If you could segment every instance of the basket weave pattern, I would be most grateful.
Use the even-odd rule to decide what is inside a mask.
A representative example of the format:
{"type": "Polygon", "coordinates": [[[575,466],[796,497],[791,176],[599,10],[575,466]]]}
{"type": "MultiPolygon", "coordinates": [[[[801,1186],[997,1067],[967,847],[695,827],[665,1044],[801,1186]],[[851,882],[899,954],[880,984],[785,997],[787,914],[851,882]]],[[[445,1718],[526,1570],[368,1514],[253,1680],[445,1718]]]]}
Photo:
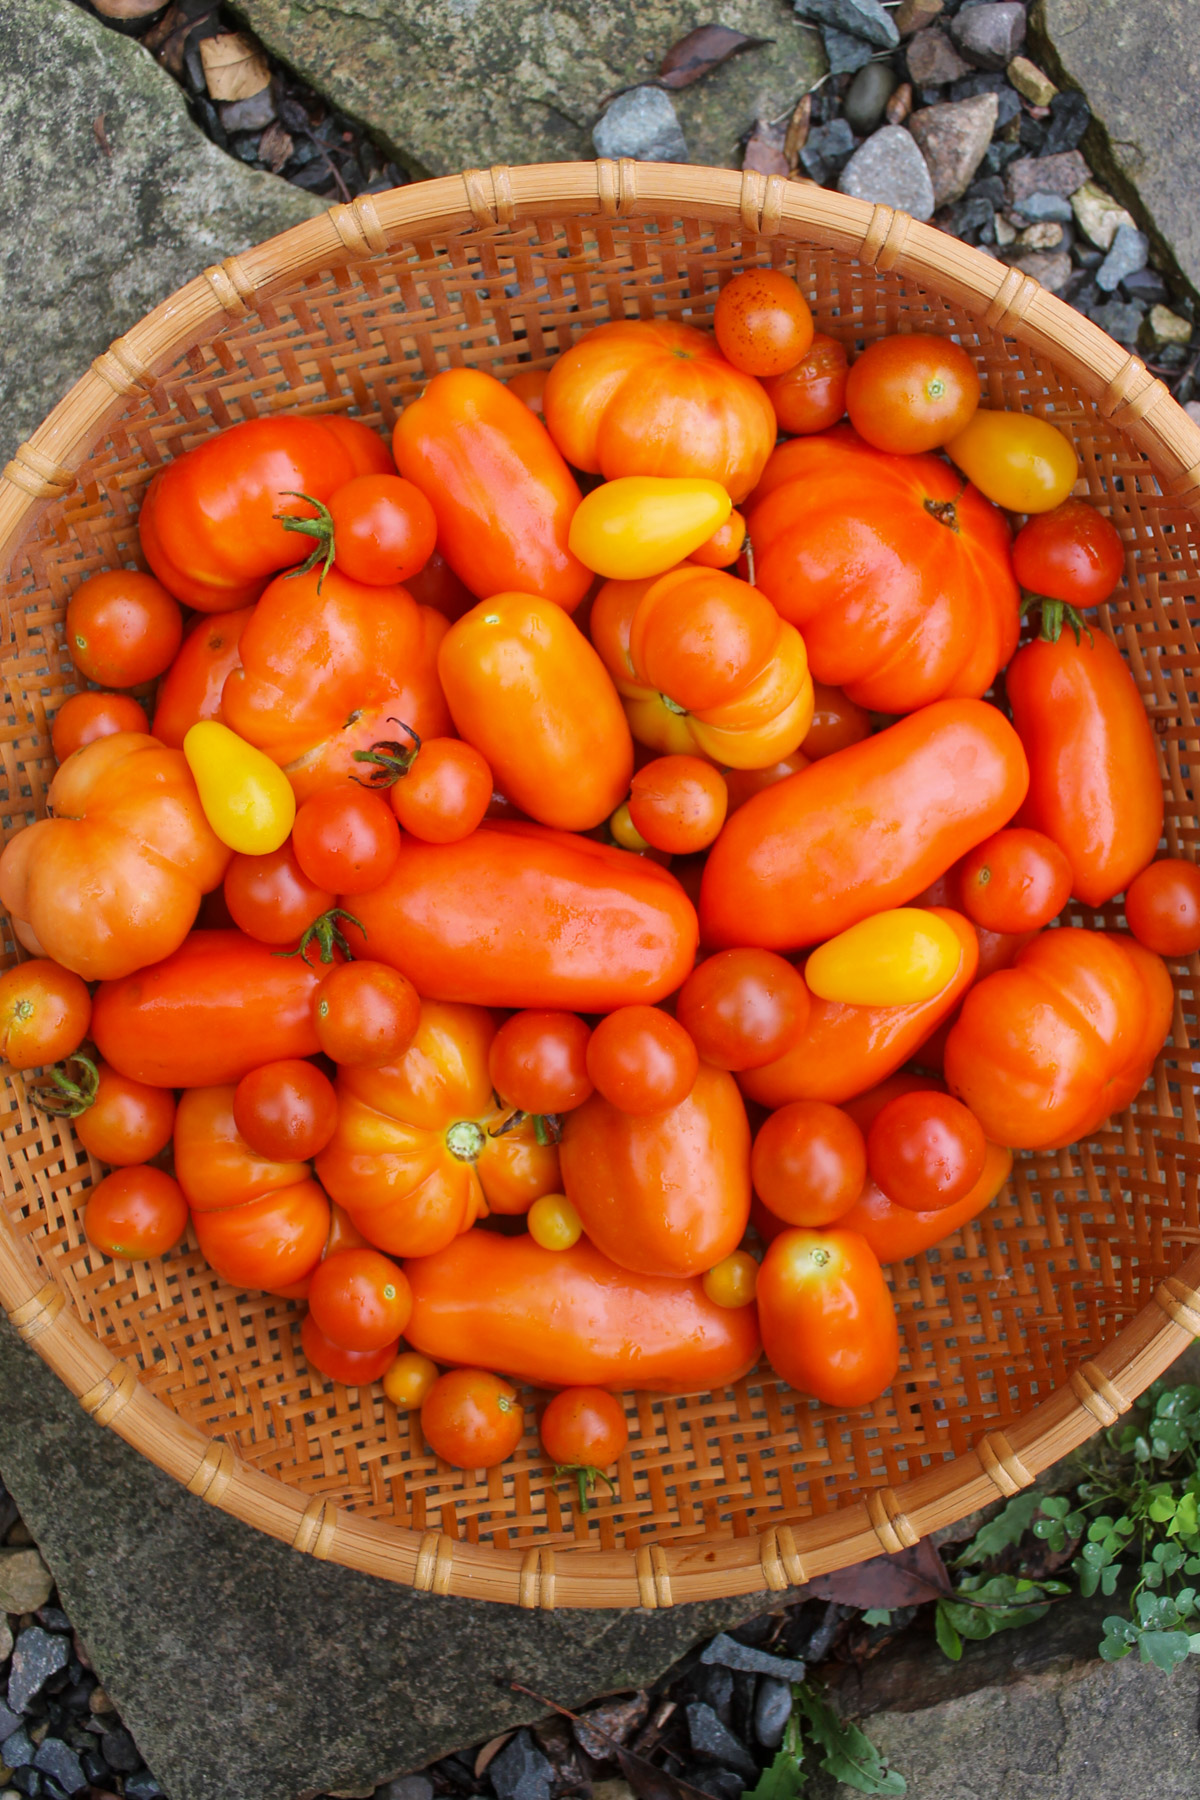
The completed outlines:
{"type": "MultiPolygon", "coordinates": [[[[1019,1159],[1003,1197],[946,1245],[892,1269],[904,1354],[896,1386],[870,1409],[839,1417],[763,1374],[716,1395],[628,1398],[632,1438],[613,1493],[582,1517],[541,1457],[532,1429],[513,1461],[479,1476],[437,1466],[412,1415],[310,1376],[299,1349],[296,1306],[264,1295],[236,1295],[203,1263],[193,1241],[156,1263],[115,1264],[87,1246],[80,1223],[87,1184],[99,1174],[65,1126],[31,1107],[18,1077],[8,1081],[0,1174],[0,1301],[100,1422],[112,1425],[192,1490],[305,1551],[428,1588],[537,1605],[648,1605],[777,1587],[901,1544],[1033,1479],[1038,1470],[1119,1414],[1200,1327],[1200,1139],[1190,1065],[1198,1034],[1193,975],[1177,965],[1174,1033],[1137,1105],[1083,1147],[1019,1159]]],[[[721,171],[605,164],[475,172],[359,201],[205,273],[102,356],[0,479],[0,542],[12,564],[4,594],[5,717],[0,723],[6,835],[41,813],[54,766],[46,721],[75,682],[61,633],[65,598],[83,576],[138,559],[136,509],[153,470],[217,428],[282,409],[346,411],[385,428],[437,369],[466,362],[502,376],[547,363],[586,328],[615,317],[704,319],[729,272],[753,262],[788,268],[811,299],[818,326],[854,346],[903,328],[955,334],[980,363],[986,405],[1031,409],[1064,425],[1080,449],[1085,485],[1122,531],[1129,577],[1101,621],[1127,655],[1159,736],[1169,854],[1200,857],[1190,762],[1198,746],[1200,436],[1140,363],[1026,278],[903,216],[804,186],[721,171]]],[[[1075,922],[1117,924],[1112,907],[1075,922]]]]}

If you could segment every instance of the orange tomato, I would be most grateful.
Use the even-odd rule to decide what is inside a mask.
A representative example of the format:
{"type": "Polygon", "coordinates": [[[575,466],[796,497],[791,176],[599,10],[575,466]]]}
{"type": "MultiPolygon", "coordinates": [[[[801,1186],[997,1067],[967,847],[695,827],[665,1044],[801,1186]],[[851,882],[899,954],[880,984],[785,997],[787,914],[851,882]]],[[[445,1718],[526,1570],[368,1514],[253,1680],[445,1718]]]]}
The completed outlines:
{"type": "Polygon", "coordinates": [[[688,1096],[696,1079],[699,1062],[696,1047],[684,1027],[662,1009],[648,1006],[632,1006],[617,1009],[598,1023],[586,1046],[586,1067],[589,1078],[602,1097],[621,1112],[638,1116],[656,1114],[677,1106],[688,1096]]]}
{"type": "Polygon", "coordinates": [[[863,1132],[848,1113],[823,1101],[801,1100],[783,1106],[765,1119],[754,1140],[751,1171],[755,1190],[765,1208],[789,1224],[809,1228],[824,1227],[839,1219],[854,1204],[866,1179],[867,1161],[863,1132]]]}
{"type": "Polygon", "coordinates": [[[802,975],[788,962],[770,951],[747,948],[723,951],[700,962],[678,992],[675,1017],[692,1038],[701,1057],[716,1067],[735,1070],[759,1067],[778,1058],[802,1032],[809,1016],[810,996],[802,975]]]}
{"type": "Polygon", "coordinates": [[[381,1379],[394,1362],[399,1340],[395,1339],[376,1349],[348,1348],[335,1343],[323,1333],[311,1312],[306,1314],[301,1324],[301,1346],[309,1366],[329,1378],[346,1386],[363,1387],[381,1379]]]}
{"type": "Polygon", "coordinates": [[[811,761],[818,760],[870,737],[872,728],[869,713],[849,699],[842,689],[814,682],[814,708],[812,722],[801,746],[802,754],[811,761]]]}
{"type": "Polygon", "coordinates": [[[658,850],[675,854],[690,854],[707,848],[715,839],[725,819],[728,803],[728,790],[720,772],[710,763],[697,757],[683,755],[658,758],[642,767],[632,778],[628,807],[631,822],[643,840],[658,850]]]}
{"type": "Polygon", "coordinates": [[[920,1213],[897,1206],[869,1178],[855,1203],[839,1220],[840,1227],[863,1236],[883,1265],[913,1257],[945,1239],[981,1213],[994,1200],[1010,1175],[1014,1158],[1010,1149],[988,1142],[983,1172],[975,1186],[962,1198],[947,1208],[920,1213]]]}
{"type": "Polygon", "coordinates": [[[809,351],[813,338],[812,311],[794,279],[779,269],[750,268],[739,273],[724,285],[715,304],[713,320],[714,334],[721,352],[735,368],[758,378],[777,376],[792,368],[809,351]]]}
{"type": "Polygon", "coordinates": [[[178,1183],[162,1170],[144,1165],[121,1167],[92,1187],[84,1212],[84,1230],[89,1243],[110,1255],[125,1259],[146,1258],[166,1253],[181,1239],[189,1221],[187,1205],[178,1183]]]}
{"type": "MultiPolygon", "coordinates": [[[[150,727],[144,708],[130,695],[87,690],[70,696],[62,703],[54,717],[51,730],[51,741],[56,760],[61,764],[72,753],[99,738],[122,732],[149,733],[150,727]]],[[[165,741],[157,730],[154,735],[165,741]]]]}
{"type": "Polygon", "coordinates": [[[743,552],[746,540],[746,523],[743,514],[734,509],[722,525],[702,544],[691,551],[688,560],[702,566],[728,570],[743,552]]]}
{"type": "Polygon", "coordinates": [[[176,1110],[174,1092],[134,1081],[100,1061],[97,1066],[98,1078],[94,1100],[73,1121],[77,1139],[90,1154],[103,1163],[120,1166],[143,1163],[158,1155],[172,1140],[176,1110]]]}
{"type": "Polygon", "coordinates": [[[732,814],[755,794],[810,766],[810,758],[801,751],[794,751],[788,756],[762,769],[723,769],[728,796],[728,813],[732,814]]]}
{"type": "Polygon", "coordinates": [[[0,1055],[12,1068],[23,1069],[53,1063],[72,1056],[87,1035],[92,1013],[92,997],[80,976],[46,958],[35,958],[7,970],[0,977],[0,1055]]]}
{"type": "Polygon", "coordinates": [[[1152,863],[1131,882],[1126,896],[1125,907],[1129,928],[1144,947],[1164,957],[1179,958],[1194,955],[1200,948],[1200,871],[1194,863],[1178,858],[1165,858],[1152,863]]]}
{"type": "Polygon", "coordinates": [[[523,1435],[524,1421],[521,1400],[510,1384],[485,1370],[454,1369],[436,1378],[425,1396],[420,1411],[422,1434],[439,1459],[459,1468],[480,1469],[497,1466],[514,1453],[523,1435]]]}
{"type": "Polygon", "coordinates": [[[180,748],[190,727],[199,722],[213,720],[224,722],[221,707],[224,685],[229,675],[241,666],[240,643],[243,630],[254,614],[253,606],[226,613],[216,613],[201,617],[189,632],[158,688],[152,734],[171,747],[180,748]]]}
{"type": "Polygon", "coordinates": [[[841,1225],[827,1232],[789,1228],[771,1242],[758,1274],[757,1305],[766,1356],[776,1374],[798,1390],[840,1410],[864,1408],[893,1382],[899,1369],[900,1343],[894,1304],[876,1256],[864,1238],[841,1225]]]}
{"type": "Polygon", "coordinates": [[[822,333],[816,333],[807,352],[795,365],[782,373],[764,380],[763,387],[774,409],[780,431],[790,435],[810,434],[827,430],[842,419],[845,412],[848,365],[846,350],[839,341],[822,333]]]}
{"type": "Polygon", "coordinates": [[[932,450],[948,442],[966,427],[980,403],[980,380],[975,365],[964,349],[950,339],[919,333],[889,335],[868,346],[850,369],[845,397],[851,423],[866,441],[881,451],[905,455],[932,450]]]}

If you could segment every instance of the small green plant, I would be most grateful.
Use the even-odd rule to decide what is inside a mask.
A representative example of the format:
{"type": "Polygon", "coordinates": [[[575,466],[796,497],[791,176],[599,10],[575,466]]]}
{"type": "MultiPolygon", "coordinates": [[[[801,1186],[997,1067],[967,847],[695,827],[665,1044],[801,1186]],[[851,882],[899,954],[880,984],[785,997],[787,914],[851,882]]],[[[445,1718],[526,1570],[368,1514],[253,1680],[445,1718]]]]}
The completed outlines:
{"type": "Polygon", "coordinates": [[[857,1725],[840,1717],[811,1681],[793,1685],[793,1706],[779,1751],[754,1788],[742,1800],[796,1800],[802,1793],[809,1773],[815,1766],[856,1791],[872,1795],[901,1796],[908,1790],[903,1775],[886,1767],[876,1747],[857,1725]],[[811,1757],[820,1752],[820,1762],[812,1763],[811,1757]]]}

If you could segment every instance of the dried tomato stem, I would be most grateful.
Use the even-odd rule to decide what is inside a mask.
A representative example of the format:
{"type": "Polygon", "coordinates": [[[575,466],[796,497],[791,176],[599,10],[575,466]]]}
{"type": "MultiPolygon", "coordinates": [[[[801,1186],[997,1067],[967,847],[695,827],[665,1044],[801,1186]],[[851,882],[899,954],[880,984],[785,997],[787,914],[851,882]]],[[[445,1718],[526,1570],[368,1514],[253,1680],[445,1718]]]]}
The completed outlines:
{"type": "Polygon", "coordinates": [[[49,1069],[43,1080],[27,1088],[28,1095],[40,1110],[52,1116],[74,1119],[80,1116],[94,1104],[98,1094],[99,1074],[96,1064],[86,1055],[76,1053],[49,1069]],[[66,1071],[75,1064],[84,1071],[81,1079],[73,1080],[66,1071]]]}
{"type": "Polygon", "coordinates": [[[378,740],[369,750],[352,752],[352,759],[373,765],[368,780],[358,784],[377,789],[390,787],[408,773],[421,749],[421,737],[415,730],[399,719],[389,718],[388,722],[397,724],[412,741],[411,749],[394,740],[378,740]]]}

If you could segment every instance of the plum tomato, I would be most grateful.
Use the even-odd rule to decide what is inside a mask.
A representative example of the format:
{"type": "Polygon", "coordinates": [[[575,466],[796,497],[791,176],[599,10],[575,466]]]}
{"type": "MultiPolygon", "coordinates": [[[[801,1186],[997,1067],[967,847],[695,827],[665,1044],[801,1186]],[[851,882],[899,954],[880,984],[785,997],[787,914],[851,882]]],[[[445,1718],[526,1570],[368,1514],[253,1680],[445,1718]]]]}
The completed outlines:
{"type": "Polygon", "coordinates": [[[344,896],[364,893],[380,886],[390,874],[400,853],[400,829],[392,809],[381,795],[347,783],[318,791],[302,803],[296,814],[292,837],[293,848],[302,872],[317,886],[344,896]]]}
{"type": "Polygon", "coordinates": [[[39,957],[12,967],[0,975],[0,1055],[13,1069],[25,1069],[51,1063],[71,1056],[80,1046],[90,1026],[92,1003],[88,987],[81,977],[50,959],[39,957]]]}
{"type": "Polygon", "coordinates": [[[337,1097],[332,1082],[312,1063],[295,1057],[265,1064],[243,1076],[236,1086],[233,1101],[234,1120],[243,1138],[258,1155],[278,1161],[305,1161],[317,1155],[331,1139],[337,1122],[337,1097]]]}
{"type": "Polygon", "coordinates": [[[421,1406],[421,1428],[426,1441],[437,1456],[454,1467],[469,1469],[489,1468],[505,1461],[516,1450],[524,1431],[523,1407],[515,1388],[506,1380],[485,1371],[462,1368],[442,1373],[431,1386],[421,1406]]]}
{"type": "Polygon", "coordinates": [[[234,925],[259,942],[275,945],[295,944],[309,927],[334,906],[335,894],[315,884],[303,873],[289,839],[275,851],[257,855],[234,853],[224,878],[224,898],[234,925]]]}
{"type": "Polygon", "coordinates": [[[754,1141],[751,1162],[752,1183],[761,1201],[775,1216],[796,1227],[819,1228],[828,1225],[848,1211],[858,1199],[866,1179],[867,1157],[863,1133],[847,1112],[824,1101],[798,1100],[781,1107],[765,1120],[754,1141]]]}
{"type": "Polygon", "coordinates": [[[944,1093],[919,1091],[898,1095],[878,1112],[867,1134],[867,1166],[872,1179],[892,1202],[918,1213],[939,1210],[962,1198],[982,1176],[986,1154],[986,1139],[978,1119],[963,1103],[944,1093]]]}
{"type": "Polygon", "coordinates": [[[994,933],[1012,934],[1041,929],[1059,914],[1070,896],[1073,880],[1071,864],[1063,851],[1048,835],[1028,828],[1013,827],[1002,829],[969,852],[959,867],[959,887],[962,908],[974,924],[994,933]]]}
{"type": "Polygon", "coordinates": [[[81,583],[68,600],[65,622],[66,646],[76,669],[89,680],[107,688],[129,688],[154,679],[169,667],[182,642],[182,613],[178,602],[153,576],[122,568],[94,575],[81,583]]]}
{"type": "Polygon", "coordinates": [[[332,1341],[320,1329],[312,1313],[307,1312],[301,1324],[301,1345],[309,1366],[334,1381],[353,1387],[367,1386],[384,1376],[395,1360],[399,1340],[395,1339],[375,1350],[360,1350],[344,1347],[332,1341]]]}
{"type": "Polygon", "coordinates": [[[126,1259],[147,1258],[163,1254],[180,1241],[188,1225],[188,1206],[177,1180],[153,1166],[135,1165],[116,1169],[92,1188],[85,1208],[83,1224],[86,1237],[92,1245],[110,1255],[126,1259]]]}
{"type": "Polygon", "coordinates": [[[569,1250],[582,1236],[582,1222],[576,1209],[564,1194],[546,1194],[534,1201],[526,1217],[527,1229],[534,1242],[544,1249],[554,1251],[569,1250]]]}
{"type": "Polygon", "coordinates": [[[777,376],[792,368],[808,352],[813,340],[812,311],[794,279],[780,270],[755,268],[743,271],[731,279],[720,292],[714,310],[713,324],[718,346],[726,360],[743,373],[760,378],[777,376]]]}
{"type": "Polygon", "coordinates": [[[374,1248],[366,1246],[342,1249],[326,1255],[311,1276],[308,1297],[310,1312],[322,1334],[344,1349],[374,1352],[394,1343],[404,1333],[413,1307],[410,1284],[400,1265],[374,1248]]]}
{"type": "Polygon", "coordinates": [[[735,1251],[706,1271],[702,1278],[703,1291],[710,1301],[717,1306],[732,1309],[751,1304],[755,1298],[758,1270],[758,1263],[748,1251],[735,1251]]]}
{"type": "Polygon", "coordinates": [[[807,1024],[811,1000],[802,974],[776,952],[747,947],[720,951],[701,962],[683,984],[676,1002],[676,1018],[695,1043],[699,1056],[719,1068],[736,1071],[763,1066],[785,1053],[807,1024]]]}
{"type": "Polygon", "coordinates": [[[150,1086],[123,1075],[102,1060],[95,1065],[97,1081],[93,1100],[73,1121],[76,1136],[85,1149],[100,1162],[118,1167],[148,1162],[166,1148],[173,1134],[176,1109],[174,1091],[150,1086]]]}
{"type": "Polygon", "coordinates": [[[574,1013],[544,1010],[527,1010],[515,1013],[500,1027],[489,1050],[489,1075],[496,1092],[504,1103],[532,1115],[558,1114],[575,1109],[591,1095],[594,1085],[587,1069],[587,1050],[591,1032],[584,1020],[574,1013]]]}
{"type": "Polygon", "coordinates": [[[658,757],[633,774],[628,805],[632,825],[650,847],[671,854],[690,854],[707,848],[716,838],[725,820],[729,796],[723,777],[714,765],[696,756],[679,754],[658,757]]]}
{"type": "Polygon", "coordinates": [[[814,682],[814,712],[809,730],[801,745],[801,753],[810,761],[815,761],[848,747],[872,735],[870,714],[848,698],[842,689],[814,682]]]}
{"type": "Polygon", "coordinates": [[[1165,858],[1151,863],[1134,878],[1127,891],[1125,905],[1126,918],[1131,932],[1140,944],[1162,956],[1176,958],[1191,956],[1200,950],[1200,869],[1184,859],[1165,858]]]}
{"type": "Polygon", "coordinates": [[[422,569],[435,547],[437,527],[433,509],[428,499],[414,484],[397,475],[374,473],[356,476],[334,492],[327,502],[334,558],[344,574],[367,585],[390,586],[403,583],[422,569]]]}
{"type": "Polygon", "coordinates": [[[913,455],[939,448],[965,429],[980,403],[980,381],[974,362],[963,348],[949,339],[927,334],[916,333],[887,336],[868,346],[850,368],[845,398],[851,423],[862,438],[879,451],[913,455]]]}
{"type": "Polygon", "coordinates": [[[1078,477],[1079,461],[1073,442],[1051,422],[1027,413],[979,408],[961,431],[946,444],[947,454],[965,476],[988,500],[1010,512],[1040,514],[1052,511],[1065,501],[1078,477]]]}
{"type": "Polygon", "coordinates": [[[826,431],[844,416],[846,408],[846,389],[849,370],[846,350],[839,341],[822,333],[816,333],[808,350],[795,365],[778,375],[764,379],[763,386],[774,409],[780,430],[787,435],[805,435],[826,431]]]}
{"type": "Polygon", "coordinates": [[[581,1511],[588,1510],[588,1491],[598,1477],[612,1485],[601,1472],[616,1463],[628,1444],[629,1430],[621,1399],[598,1386],[565,1388],[552,1398],[542,1415],[539,1426],[542,1448],[558,1473],[571,1473],[577,1478],[581,1511]]]}
{"type": "Polygon", "coordinates": [[[594,1086],[609,1103],[621,1111],[640,1117],[668,1110],[682,1103],[694,1085],[699,1066],[698,1050],[684,1027],[663,1010],[646,1004],[621,1007],[604,1017],[593,1031],[587,1049],[587,1070],[594,1086]]]}
{"type": "Polygon", "coordinates": [[[127,694],[87,690],[68,697],[55,715],[51,729],[52,748],[57,761],[61,763],[76,750],[97,739],[120,732],[149,733],[150,727],[146,712],[134,698],[127,694]]]}
{"type": "Polygon", "coordinates": [[[436,1364],[418,1352],[406,1351],[396,1356],[381,1378],[384,1395],[400,1410],[419,1409],[439,1372],[436,1364]]]}
{"type": "Polygon", "coordinates": [[[746,522],[742,513],[734,509],[725,521],[711,536],[691,552],[688,560],[699,565],[725,570],[732,567],[743,552],[746,542],[746,522]]]}
{"type": "Polygon", "coordinates": [[[1041,600],[1042,634],[1054,642],[1061,630],[1064,612],[1077,632],[1081,624],[1078,614],[1107,600],[1121,579],[1125,564],[1124,544],[1111,521],[1087,501],[1071,496],[1050,511],[1031,517],[1016,535],[1012,548],[1014,574],[1028,597],[1041,600]]]}
{"type": "Polygon", "coordinates": [[[420,1021],[420,997],[409,979],[387,965],[366,960],[357,960],[331,969],[313,995],[313,1018],[320,1049],[340,1066],[381,1067],[399,1058],[414,1038],[420,1021]]]}
{"type": "Polygon", "coordinates": [[[390,803],[401,826],[417,838],[430,843],[456,843],[476,829],[486,815],[493,796],[494,781],[491,767],[480,750],[460,739],[444,737],[422,741],[398,779],[390,787],[390,803]]]}

